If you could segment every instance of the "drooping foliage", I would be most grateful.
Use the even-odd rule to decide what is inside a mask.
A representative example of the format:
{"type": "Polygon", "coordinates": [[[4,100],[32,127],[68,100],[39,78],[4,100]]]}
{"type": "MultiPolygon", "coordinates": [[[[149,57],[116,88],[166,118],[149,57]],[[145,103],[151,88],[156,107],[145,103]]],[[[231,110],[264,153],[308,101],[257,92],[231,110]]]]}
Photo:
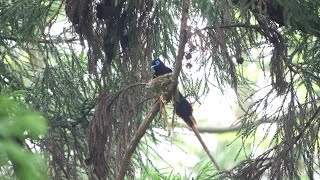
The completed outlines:
{"type": "MultiPolygon", "coordinates": [[[[129,143],[146,114],[154,96],[144,85],[152,78],[150,63],[155,58],[160,57],[169,65],[174,65],[177,52],[182,1],[148,0],[133,1],[125,0],[65,0],[60,1],[46,0],[0,1],[0,90],[12,91],[23,90],[27,92],[21,100],[43,113],[49,124],[48,134],[39,141],[33,142],[38,150],[47,154],[48,175],[60,179],[78,179],[84,177],[106,179],[113,179],[117,174],[129,143]]],[[[319,92],[319,14],[320,2],[315,0],[258,0],[254,1],[240,0],[210,1],[204,0],[192,0],[189,9],[187,36],[188,41],[183,62],[184,68],[180,75],[180,85],[186,95],[199,103],[210,89],[217,87],[223,92],[231,86],[237,96],[238,103],[245,113],[237,121],[242,127],[237,136],[244,142],[249,141],[259,132],[257,128],[267,124],[266,138],[268,133],[272,136],[268,150],[259,154],[250,153],[246,160],[225,172],[206,174],[209,178],[234,179],[259,179],[266,175],[271,179],[299,179],[301,174],[306,174],[311,180],[320,168],[317,167],[319,150],[318,96],[319,92]],[[249,68],[253,66],[261,73],[257,76],[252,75],[249,68]],[[195,73],[188,73],[189,69],[195,73]],[[271,133],[275,126],[275,133],[271,133]]],[[[145,147],[141,144],[132,159],[127,177],[134,178],[136,169],[143,170],[145,147]]],[[[153,123],[151,128],[162,127],[160,121],[153,123]]],[[[152,131],[145,135],[157,142],[152,131]]]]}

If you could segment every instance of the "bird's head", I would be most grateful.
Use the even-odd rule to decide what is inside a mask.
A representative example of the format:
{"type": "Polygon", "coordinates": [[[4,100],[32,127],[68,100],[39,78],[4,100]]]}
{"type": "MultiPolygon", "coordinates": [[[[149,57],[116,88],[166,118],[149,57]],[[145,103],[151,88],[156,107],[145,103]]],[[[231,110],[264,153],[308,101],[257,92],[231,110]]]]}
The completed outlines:
{"type": "Polygon", "coordinates": [[[152,62],[151,67],[151,68],[156,69],[154,68],[158,67],[164,66],[164,64],[160,59],[156,59],[152,62]]]}

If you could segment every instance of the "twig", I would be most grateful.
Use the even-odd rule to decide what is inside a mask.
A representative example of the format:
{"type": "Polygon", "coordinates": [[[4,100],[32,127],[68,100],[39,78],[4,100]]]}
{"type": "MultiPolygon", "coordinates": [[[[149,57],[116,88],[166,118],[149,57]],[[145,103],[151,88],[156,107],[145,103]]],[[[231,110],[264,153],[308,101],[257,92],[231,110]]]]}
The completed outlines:
{"type": "MultiPolygon", "coordinates": [[[[238,126],[230,127],[221,127],[219,128],[211,126],[196,126],[196,129],[201,133],[222,133],[233,132],[238,131],[242,129],[242,125],[236,125],[238,126]]],[[[185,128],[189,128],[187,129],[191,130],[193,129],[188,126],[184,124],[182,126],[185,128]]]]}
{"type": "Polygon", "coordinates": [[[57,17],[59,14],[64,4],[64,1],[66,0],[62,0],[58,8],[55,13],[52,17],[48,22],[46,26],[50,27],[48,28],[51,29],[53,22],[57,17]]]}
{"type": "Polygon", "coordinates": [[[160,108],[159,98],[154,103],[150,110],[146,116],[146,117],[136,132],[130,143],[126,152],[123,158],[120,169],[117,175],[117,180],[123,180],[124,178],[130,163],[131,158],[135,150],[144,134],[145,134],[146,130],[149,126],[154,118],[158,112],[160,108]]]}
{"type": "MultiPolygon", "coordinates": [[[[75,41],[79,41],[79,39],[75,38],[71,38],[69,39],[53,39],[47,40],[49,39],[44,39],[36,40],[35,43],[43,43],[47,44],[52,43],[56,44],[59,43],[70,43],[75,41]]],[[[2,39],[3,39],[19,42],[19,41],[24,42],[26,42],[26,40],[21,38],[15,37],[9,36],[11,37],[1,36],[0,37],[2,39]]]]}

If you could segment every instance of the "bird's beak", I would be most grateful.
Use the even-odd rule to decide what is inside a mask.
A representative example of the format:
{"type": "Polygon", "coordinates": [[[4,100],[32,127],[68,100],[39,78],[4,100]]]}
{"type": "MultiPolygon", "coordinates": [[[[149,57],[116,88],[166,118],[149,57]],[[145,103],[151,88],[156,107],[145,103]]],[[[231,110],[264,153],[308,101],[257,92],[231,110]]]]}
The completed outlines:
{"type": "Polygon", "coordinates": [[[157,66],[158,65],[152,65],[151,68],[153,68],[157,66]]]}

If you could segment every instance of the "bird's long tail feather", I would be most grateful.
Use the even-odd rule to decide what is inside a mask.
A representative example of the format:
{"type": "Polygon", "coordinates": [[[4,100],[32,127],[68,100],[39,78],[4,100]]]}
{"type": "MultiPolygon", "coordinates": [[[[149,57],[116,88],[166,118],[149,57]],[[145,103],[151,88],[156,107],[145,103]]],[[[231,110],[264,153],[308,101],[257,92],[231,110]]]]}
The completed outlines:
{"type": "Polygon", "coordinates": [[[208,148],[202,139],[199,133],[199,132],[193,124],[191,127],[196,136],[200,142],[204,149],[208,155],[210,159],[213,163],[217,170],[220,171],[220,168],[218,164],[211,154],[210,153],[208,148]]]}
{"type": "Polygon", "coordinates": [[[197,123],[194,117],[192,116],[190,116],[190,118],[194,125],[197,125],[197,123]]]}

